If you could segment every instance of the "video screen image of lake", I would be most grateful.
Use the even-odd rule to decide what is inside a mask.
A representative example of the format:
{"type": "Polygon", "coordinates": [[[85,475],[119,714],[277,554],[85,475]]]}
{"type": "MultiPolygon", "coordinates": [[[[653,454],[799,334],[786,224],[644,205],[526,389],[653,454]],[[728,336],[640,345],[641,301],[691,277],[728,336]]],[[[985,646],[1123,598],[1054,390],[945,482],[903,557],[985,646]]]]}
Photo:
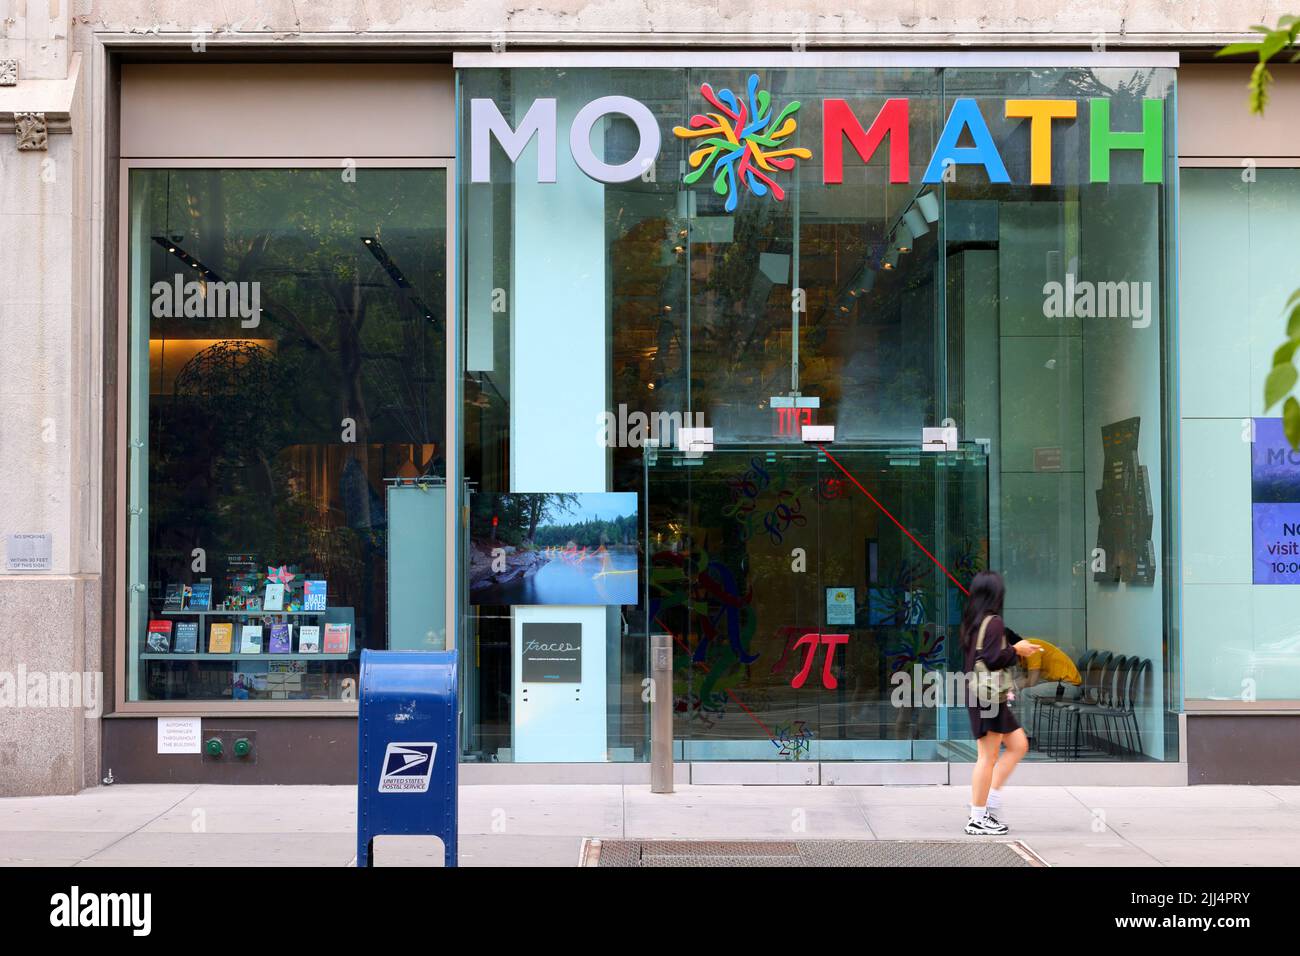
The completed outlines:
{"type": "Polygon", "coordinates": [[[637,552],[633,547],[607,549],[581,554],[566,553],[563,549],[544,549],[543,558],[546,562],[536,573],[502,585],[496,585],[473,591],[472,602],[478,604],[526,605],[636,605],[639,601],[637,552]]]}

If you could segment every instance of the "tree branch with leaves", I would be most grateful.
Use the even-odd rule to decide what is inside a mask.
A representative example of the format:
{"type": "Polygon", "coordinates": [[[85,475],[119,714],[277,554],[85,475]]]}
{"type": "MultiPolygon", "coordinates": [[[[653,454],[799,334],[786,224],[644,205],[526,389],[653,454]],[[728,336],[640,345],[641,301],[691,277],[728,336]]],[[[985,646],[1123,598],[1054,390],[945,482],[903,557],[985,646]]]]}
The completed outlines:
{"type": "MultiPolygon", "coordinates": [[[[1286,52],[1291,51],[1288,63],[1300,62],[1300,16],[1282,16],[1275,29],[1260,25],[1252,26],[1251,31],[1263,34],[1258,41],[1231,44],[1218,51],[1216,56],[1254,55],[1258,58],[1249,80],[1249,109],[1252,114],[1263,117],[1274,78],[1267,67],[1286,52]]],[[[1292,392],[1300,377],[1294,363],[1295,352],[1300,345],[1300,288],[1290,295],[1282,311],[1287,314],[1286,341],[1274,352],[1271,370],[1264,384],[1265,412],[1281,401],[1284,432],[1291,447],[1300,450],[1300,403],[1292,392]]]]}

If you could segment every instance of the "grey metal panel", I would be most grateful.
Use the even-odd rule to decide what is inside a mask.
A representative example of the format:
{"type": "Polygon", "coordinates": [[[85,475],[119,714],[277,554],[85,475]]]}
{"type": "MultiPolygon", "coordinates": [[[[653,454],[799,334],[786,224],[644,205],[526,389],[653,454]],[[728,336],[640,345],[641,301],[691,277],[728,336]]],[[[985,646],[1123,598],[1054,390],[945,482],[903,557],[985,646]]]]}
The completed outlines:
{"type": "MultiPolygon", "coordinates": [[[[460,785],[489,785],[500,784],[523,785],[535,784],[584,785],[650,785],[650,765],[644,762],[624,762],[616,763],[461,763],[460,768],[460,785]]],[[[674,783],[684,785],[690,783],[690,765],[678,762],[674,767],[674,783]]]]}
{"type": "Polygon", "coordinates": [[[765,761],[734,761],[730,762],[691,762],[691,783],[697,785],[818,785],[821,780],[819,763],[799,761],[769,762],[765,761]]]}
{"type": "Polygon", "coordinates": [[[821,781],[823,785],[947,785],[949,781],[949,764],[945,762],[871,762],[823,763],[821,769],[821,781]]]}
{"type": "Polygon", "coordinates": [[[389,485],[388,492],[388,650],[443,650],[446,646],[446,574],[447,550],[445,485],[389,485]]]}
{"type": "MultiPolygon", "coordinates": [[[[1025,760],[1018,765],[1010,782],[1011,786],[1158,786],[1179,787],[1188,785],[1187,764],[1155,761],[1133,762],[1101,761],[1033,761],[1025,760]]],[[[973,763],[951,763],[949,767],[950,785],[963,787],[969,785],[973,763]]]]}
{"type": "Polygon", "coordinates": [[[1187,716],[1186,747],[1189,784],[1300,785],[1300,715],[1276,715],[1232,714],[1216,715],[1192,714],[1187,716]]]}

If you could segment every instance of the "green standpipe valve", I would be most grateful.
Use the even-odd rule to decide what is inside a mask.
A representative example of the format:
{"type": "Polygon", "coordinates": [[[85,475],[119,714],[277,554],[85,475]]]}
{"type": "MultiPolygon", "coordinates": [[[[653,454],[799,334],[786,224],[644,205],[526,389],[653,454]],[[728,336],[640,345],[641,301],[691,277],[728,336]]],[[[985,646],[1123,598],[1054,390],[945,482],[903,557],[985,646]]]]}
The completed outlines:
{"type": "Polygon", "coordinates": [[[248,738],[240,737],[234,743],[234,753],[236,757],[247,757],[251,752],[251,743],[248,738]]]}
{"type": "Polygon", "coordinates": [[[223,745],[220,739],[214,737],[207,740],[205,744],[205,749],[207,754],[212,757],[221,757],[223,753],[223,745]]]}

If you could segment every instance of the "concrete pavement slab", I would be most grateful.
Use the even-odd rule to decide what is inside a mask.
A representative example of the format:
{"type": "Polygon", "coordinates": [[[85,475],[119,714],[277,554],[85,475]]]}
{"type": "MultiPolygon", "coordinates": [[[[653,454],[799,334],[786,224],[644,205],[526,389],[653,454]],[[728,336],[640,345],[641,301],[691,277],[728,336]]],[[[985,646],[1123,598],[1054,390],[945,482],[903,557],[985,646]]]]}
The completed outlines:
{"type": "Polygon", "coordinates": [[[646,787],[626,793],[626,834],[627,838],[682,839],[863,839],[872,837],[861,807],[848,788],[707,785],[676,788],[673,794],[651,794],[646,787]]]}
{"type": "Polygon", "coordinates": [[[85,859],[103,850],[121,838],[123,834],[105,831],[29,830],[17,832],[6,832],[0,836],[0,865],[29,864],[46,860],[69,860],[76,861],[85,859]]]}
{"type": "MultiPolygon", "coordinates": [[[[461,788],[461,863],[467,866],[576,865],[583,836],[605,839],[754,840],[828,839],[961,840],[969,793],[966,787],[892,786],[785,787],[778,786],[680,785],[672,795],[653,794],[641,785],[486,785],[461,788]]],[[[350,787],[116,786],[67,797],[0,799],[0,865],[169,866],[347,866],[355,854],[355,789],[350,787]]],[[[1013,839],[1023,840],[1050,864],[1091,866],[1300,864],[1300,787],[1056,787],[1016,788],[1007,789],[1005,813],[1013,839]]]]}
{"type": "Polygon", "coordinates": [[[356,834],[320,833],[294,834],[220,833],[142,833],[131,834],[89,858],[99,864],[144,865],[153,861],[165,861],[166,866],[191,864],[265,866],[344,866],[356,855],[356,834]]]}
{"type": "Polygon", "coordinates": [[[1259,788],[1272,795],[1287,805],[1300,807],[1300,786],[1268,786],[1259,788]]]}
{"type": "Polygon", "coordinates": [[[550,786],[538,785],[512,786],[481,785],[460,788],[460,832],[487,835],[506,833],[515,836],[614,836],[622,833],[624,788],[619,785],[550,786]]]}
{"type": "Polygon", "coordinates": [[[184,799],[195,787],[175,785],[168,787],[97,788],[69,796],[33,797],[0,798],[0,833],[26,830],[128,832],[146,824],[184,799]]]}
{"type": "Polygon", "coordinates": [[[524,866],[569,867],[577,866],[583,841],[581,837],[562,836],[558,837],[540,836],[465,835],[459,837],[459,865],[469,867],[505,867],[524,866]]]}
{"type": "Polygon", "coordinates": [[[667,800],[685,801],[692,805],[730,807],[738,806],[759,807],[807,806],[828,807],[851,807],[858,804],[857,791],[875,789],[868,787],[845,787],[746,785],[686,785],[675,787],[672,794],[652,794],[648,787],[626,788],[623,798],[627,806],[653,806],[667,800]]]}
{"type": "Polygon", "coordinates": [[[195,797],[157,817],[140,828],[141,832],[274,833],[356,833],[356,808],[319,807],[301,803],[254,803],[238,806],[207,806],[201,798],[195,797]]]}
{"type": "Polygon", "coordinates": [[[1300,866],[1300,847],[1295,840],[1280,840],[1274,837],[1215,839],[1199,839],[1183,837],[1171,839],[1141,837],[1132,839],[1139,849],[1168,866],[1252,867],[1265,866],[1300,866]]]}
{"type": "Polygon", "coordinates": [[[708,806],[678,804],[656,808],[646,807],[628,808],[625,836],[629,838],[642,839],[714,840],[727,839],[765,840],[800,838],[813,839],[870,839],[874,836],[859,807],[743,806],[730,809],[708,806]]]}
{"type": "Polygon", "coordinates": [[[76,863],[74,868],[141,868],[160,869],[183,868],[207,868],[238,869],[250,866],[307,866],[320,865],[309,862],[251,863],[244,861],[225,861],[194,858],[179,860],[172,858],[151,859],[147,858],[132,858],[128,860],[91,858],[76,863]]]}
{"type": "Polygon", "coordinates": [[[1094,839],[1073,835],[1064,837],[1044,834],[1023,835],[1017,832],[1016,836],[1051,866],[1126,867],[1146,867],[1162,865],[1160,861],[1146,851],[1108,833],[1093,835],[1094,839]]]}
{"type": "MultiPolygon", "coordinates": [[[[968,786],[930,786],[918,787],[879,786],[873,787],[834,788],[851,792],[863,806],[924,806],[969,807],[971,793],[968,786]]],[[[1078,802],[1063,788],[1033,787],[1018,787],[1011,785],[1004,792],[1004,801],[1008,807],[1056,807],[1061,808],[1078,807],[1078,802]]]]}
{"type": "MultiPolygon", "coordinates": [[[[968,817],[968,803],[956,807],[926,806],[882,806],[866,808],[867,822],[879,839],[953,839],[964,835],[962,831],[968,817]]],[[[1012,837],[1029,839],[1039,835],[1059,836],[1068,834],[1082,837],[1092,833],[1092,816],[1085,808],[1077,806],[1073,808],[1009,808],[1007,815],[1012,837]]]]}
{"type": "Polygon", "coordinates": [[[1200,838],[1265,839],[1269,838],[1294,845],[1300,840],[1300,808],[1254,809],[1247,812],[1229,811],[1219,808],[1144,808],[1108,807],[1100,806],[1106,826],[1120,835],[1132,839],[1157,839],[1200,838]]]}
{"type": "Polygon", "coordinates": [[[192,796],[203,801],[207,806],[240,805],[247,803],[307,803],[317,806],[340,807],[356,807],[357,793],[355,786],[322,785],[315,786],[257,785],[199,785],[192,796]]]}
{"type": "Polygon", "coordinates": [[[1072,786],[1065,789],[1087,805],[1114,808],[1175,808],[1180,809],[1215,808],[1262,809],[1275,808],[1283,801],[1266,788],[1233,786],[1206,785],[1180,788],[1166,787],[1086,787],[1072,786]]]}

